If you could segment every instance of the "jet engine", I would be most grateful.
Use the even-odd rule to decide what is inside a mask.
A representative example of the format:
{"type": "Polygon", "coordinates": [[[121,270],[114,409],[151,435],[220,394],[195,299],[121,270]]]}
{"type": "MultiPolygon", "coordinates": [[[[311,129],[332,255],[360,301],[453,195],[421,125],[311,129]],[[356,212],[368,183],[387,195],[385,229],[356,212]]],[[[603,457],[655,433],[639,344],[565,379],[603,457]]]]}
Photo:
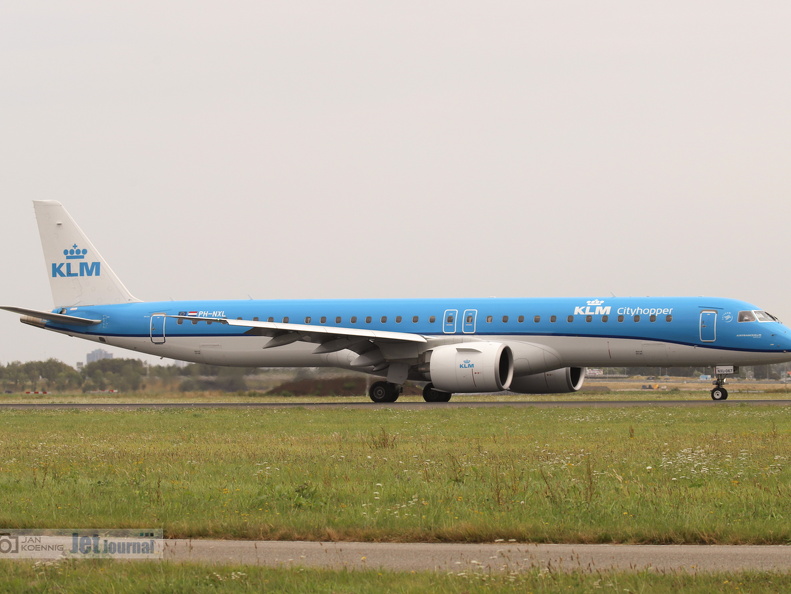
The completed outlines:
{"type": "Polygon", "coordinates": [[[476,342],[439,346],[432,350],[429,365],[430,380],[436,390],[451,393],[489,392],[509,389],[513,375],[513,355],[509,345],[493,342],[476,342]]]}
{"type": "Polygon", "coordinates": [[[547,372],[518,377],[513,379],[508,390],[516,393],[529,394],[548,394],[553,393],[576,392],[582,387],[584,381],[586,368],[576,367],[567,367],[547,372]]]}

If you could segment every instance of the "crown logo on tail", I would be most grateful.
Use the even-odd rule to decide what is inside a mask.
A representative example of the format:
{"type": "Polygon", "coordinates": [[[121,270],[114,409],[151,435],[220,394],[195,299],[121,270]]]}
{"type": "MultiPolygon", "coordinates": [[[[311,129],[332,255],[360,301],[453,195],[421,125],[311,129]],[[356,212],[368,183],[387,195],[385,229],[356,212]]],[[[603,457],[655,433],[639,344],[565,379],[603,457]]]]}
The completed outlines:
{"type": "Polygon", "coordinates": [[[76,243],[69,249],[64,249],[63,253],[67,260],[80,260],[84,259],[88,251],[87,249],[79,249],[76,243]]]}

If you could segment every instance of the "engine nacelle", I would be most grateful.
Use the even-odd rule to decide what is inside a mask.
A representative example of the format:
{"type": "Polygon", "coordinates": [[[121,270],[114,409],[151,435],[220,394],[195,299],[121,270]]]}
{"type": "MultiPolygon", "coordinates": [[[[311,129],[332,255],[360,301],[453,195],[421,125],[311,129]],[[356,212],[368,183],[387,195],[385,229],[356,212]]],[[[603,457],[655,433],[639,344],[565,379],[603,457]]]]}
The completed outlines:
{"type": "Polygon", "coordinates": [[[435,389],[446,392],[458,393],[489,392],[507,390],[513,377],[513,357],[511,349],[505,344],[493,342],[470,342],[459,344],[438,346],[432,350],[429,365],[430,380],[435,389]]]}
{"type": "Polygon", "coordinates": [[[568,367],[547,372],[514,378],[511,384],[509,390],[516,393],[529,394],[548,394],[553,393],[576,392],[582,387],[584,381],[586,368],[568,367]]]}

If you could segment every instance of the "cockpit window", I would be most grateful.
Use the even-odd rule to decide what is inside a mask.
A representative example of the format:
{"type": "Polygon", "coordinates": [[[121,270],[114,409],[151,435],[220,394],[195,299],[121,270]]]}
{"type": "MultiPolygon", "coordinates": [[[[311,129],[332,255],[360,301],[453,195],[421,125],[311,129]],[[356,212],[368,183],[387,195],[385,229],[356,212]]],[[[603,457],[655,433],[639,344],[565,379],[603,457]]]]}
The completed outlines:
{"type": "Polygon", "coordinates": [[[738,317],[738,322],[752,322],[756,321],[763,322],[775,322],[779,321],[776,317],[764,311],[740,311],[738,317]]]}
{"type": "Polygon", "coordinates": [[[775,317],[768,313],[764,311],[754,311],[755,315],[759,322],[772,322],[779,321],[775,317]]]}

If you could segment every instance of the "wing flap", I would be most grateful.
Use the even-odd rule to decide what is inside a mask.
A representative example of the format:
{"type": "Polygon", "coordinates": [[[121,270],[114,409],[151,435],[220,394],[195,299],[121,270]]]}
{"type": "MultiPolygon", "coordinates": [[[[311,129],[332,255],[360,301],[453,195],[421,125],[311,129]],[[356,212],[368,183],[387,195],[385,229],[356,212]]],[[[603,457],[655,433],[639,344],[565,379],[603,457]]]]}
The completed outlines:
{"type": "Polygon", "coordinates": [[[278,343],[272,346],[279,346],[299,340],[326,343],[337,339],[346,338],[365,340],[419,343],[427,343],[426,337],[418,334],[345,327],[298,324],[219,318],[215,318],[188,316],[167,316],[178,319],[208,321],[240,327],[257,328],[271,334],[278,343]],[[299,336],[293,339],[294,334],[299,336]]]}

